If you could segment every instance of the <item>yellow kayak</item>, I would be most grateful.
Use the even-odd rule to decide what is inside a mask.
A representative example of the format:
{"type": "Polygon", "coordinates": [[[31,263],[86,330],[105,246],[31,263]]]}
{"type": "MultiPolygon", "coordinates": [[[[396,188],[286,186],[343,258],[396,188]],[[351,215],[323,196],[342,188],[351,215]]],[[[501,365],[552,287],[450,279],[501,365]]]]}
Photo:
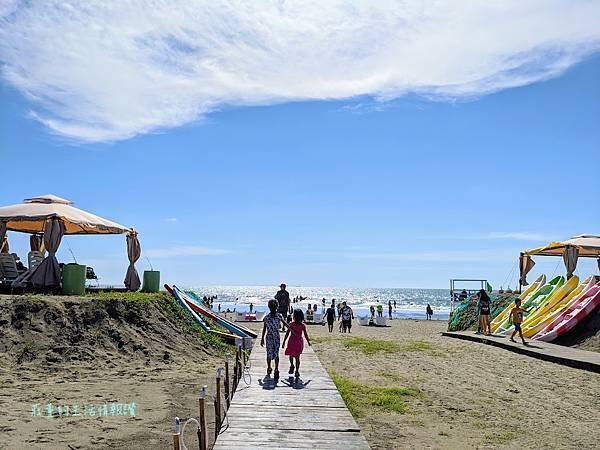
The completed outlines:
{"type": "MultiPolygon", "coordinates": [[[[498,328],[508,317],[514,306],[514,302],[512,302],[503,310],[491,321],[490,325],[492,333],[495,333],[498,328]]],[[[519,295],[519,299],[523,301],[528,297],[533,294],[541,287],[545,284],[546,280],[546,276],[542,274],[526,289],[519,295]]]]}
{"type": "Polygon", "coordinates": [[[522,326],[523,330],[529,326],[534,324],[544,317],[546,312],[548,312],[548,305],[554,305],[567,296],[579,285],[579,279],[575,274],[563,284],[560,288],[555,290],[542,301],[538,304],[536,308],[528,314],[526,319],[523,321],[522,326]]]}
{"type": "Polygon", "coordinates": [[[567,308],[575,302],[591,288],[595,284],[595,280],[593,276],[587,278],[565,297],[559,300],[553,302],[553,305],[548,304],[544,314],[540,316],[535,323],[531,323],[527,328],[523,328],[523,333],[525,337],[532,337],[540,331],[542,330],[567,308]]]}

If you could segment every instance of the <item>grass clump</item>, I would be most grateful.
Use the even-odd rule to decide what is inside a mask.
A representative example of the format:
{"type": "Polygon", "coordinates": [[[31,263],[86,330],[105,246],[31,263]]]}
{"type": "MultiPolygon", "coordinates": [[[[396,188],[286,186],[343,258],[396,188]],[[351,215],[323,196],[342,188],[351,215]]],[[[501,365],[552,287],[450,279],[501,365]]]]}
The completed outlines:
{"type": "Polygon", "coordinates": [[[344,347],[350,349],[357,349],[368,355],[378,353],[378,352],[391,353],[399,352],[402,348],[394,342],[385,340],[374,340],[356,337],[344,340],[344,347]]]}
{"type": "Polygon", "coordinates": [[[517,433],[513,431],[503,431],[505,432],[491,433],[485,435],[485,442],[493,444],[498,444],[500,445],[505,444],[514,439],[517,435],[517,433]]]}
{"type": "Polygon", "coordinates": [[[361,417],[366,415],[375,410],[402,414],[406,412],[405,397],[421,397],[421,392],[415,388],[396,387],[392,388],[384,387],[371,387],[353,382],[346,378],[332,372],[332,378],[346,405],[354,417],[361,417]]]}

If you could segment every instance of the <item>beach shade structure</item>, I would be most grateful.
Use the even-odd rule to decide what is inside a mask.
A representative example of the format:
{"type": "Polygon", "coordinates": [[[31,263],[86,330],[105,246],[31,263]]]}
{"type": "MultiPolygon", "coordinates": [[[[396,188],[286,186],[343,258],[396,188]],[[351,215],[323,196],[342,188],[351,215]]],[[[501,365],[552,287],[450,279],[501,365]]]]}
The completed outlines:
{"type": "Polygon", "coordinates": [[[135,263],[139,258],[141,254],[141,249],[139,241],[137,237],[137,232],[134,231],[127,234],[127,248],[128,258],[130,263],[128,267],[124,283],[128,290],[137,291],[140,287],[141,284],[139,276],[135,267],[135,263]]]}
{"type": "MultiPolygon", "coordinates": [[[[128,252],[130,263],[127,272],[128,288],[133,289],[139,288],[140,282],[133,265],[141,252],[139,242],[135,230],[74,207],[72,202],[53,195],[45,195],[26,199],[20,204],[0,207],[0,238],[7,232],[3,230],[43,235],[39,249],[48,251],[48,255],[44,260],[35,270],[29,279],[36,287],[57,287],[60,283],[60,270],[55,254],[64,235],[103,234],[125,234],[133,236],[134,244],[131,252],[128,238],[128,252]]],[[[32,239],[30,244],[33,251],[34,244],[32,239]]]]}
{"type": "Polygon", "coordinates": [[[524,282],[527,272],[534,266],[524,263],[527,261],[532,261],[530,256],[562,256],[567,270],[567,277],[570,278],[576,269],[578,258],[585,257],[597,258],[600,271],[600,236],[586,234],[573,237],[562,242],[552,242],[544,246],[535,248],[522,252],[520,258],[520,266],[521,270],[520,285],[526,285],[524,282]]]}
{"type": "Polygon", "coordinates": [[[30,250],[33,252],[40,252],[44,253],[45,249],[43,241],[43,235],[36,234],[32,234],[30,237],[30,250]]]}

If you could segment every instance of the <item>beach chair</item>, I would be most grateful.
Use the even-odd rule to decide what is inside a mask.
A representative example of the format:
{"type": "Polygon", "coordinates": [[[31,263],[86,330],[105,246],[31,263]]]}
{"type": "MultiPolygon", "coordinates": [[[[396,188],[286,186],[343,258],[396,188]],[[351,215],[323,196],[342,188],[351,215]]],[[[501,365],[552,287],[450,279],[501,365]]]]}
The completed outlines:
{"type": "Polygon", "coordinates": [[[365,326],[369,326],[370,316],[357,316],[358,321],[359,325],[365,326]]]}
{"type": "Polygon", "coordinates": [[[375,320],[375,324],[378,326],[386,326],[386,317],[376,317],[375,320]]]}
{"type": "Polygon", "coordinates": [[[17,268],[16,261],[13,255],[5,253],[0,253],[0,282],[6,283],[13,281],[19,277],[19,272],[17,268]]]}
{"type": "Polygon", "coordinates": [[[13,288],[22,288],[26,286],[31,276],[44,259],[44,253],[37,251],[32,251],[28,253],[28,268],[25,272],[20,273],[18,277],[12,281],[11,286],[13,288]]]}
{"type": "Polygon", "coordinates": [[[237,312],[235,314],[235,319],[233,319],[237,322],[244,322],[245,320],[245,313],[237,312]]]}

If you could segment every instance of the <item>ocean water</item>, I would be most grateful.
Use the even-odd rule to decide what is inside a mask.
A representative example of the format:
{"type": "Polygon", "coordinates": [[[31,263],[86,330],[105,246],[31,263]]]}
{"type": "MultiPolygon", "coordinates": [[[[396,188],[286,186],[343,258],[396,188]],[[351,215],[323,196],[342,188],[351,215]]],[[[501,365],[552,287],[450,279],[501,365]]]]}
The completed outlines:
{"type": "MultiPolygon", "coordinates": [[[[337,304],[345,301],[353,308],[355,315],[363,316],[369,314],[369,305],[376,305],[379,301],[384,307],[384,315],[388,316],[388,301],[396,302],[396,307],[393,311],[393,318],[406,318],[425,319],[425,305],[430,304],[434,311],[434,320],[448,320],[450,309],[450,300],[449,289],[387,288],[343,288],[321,287],[300,287],[288,286],[288,290],[291,299],[297,296],[308,297],[304,300],[292,306],[304,309],[310,304],[317,304],[321,313],[322,299],[326,298],[326,308],[334,298],[337,304]]],[[[274,297],[279,288],[271,286],[198,286],[190,289],[201,296],[217,296],[213,309],[217,310],[220,303],[222,311],[233,310],[240,312],[248,311],[251,302],[255,311],[266,311],[268,301],[274,297]]]]}

